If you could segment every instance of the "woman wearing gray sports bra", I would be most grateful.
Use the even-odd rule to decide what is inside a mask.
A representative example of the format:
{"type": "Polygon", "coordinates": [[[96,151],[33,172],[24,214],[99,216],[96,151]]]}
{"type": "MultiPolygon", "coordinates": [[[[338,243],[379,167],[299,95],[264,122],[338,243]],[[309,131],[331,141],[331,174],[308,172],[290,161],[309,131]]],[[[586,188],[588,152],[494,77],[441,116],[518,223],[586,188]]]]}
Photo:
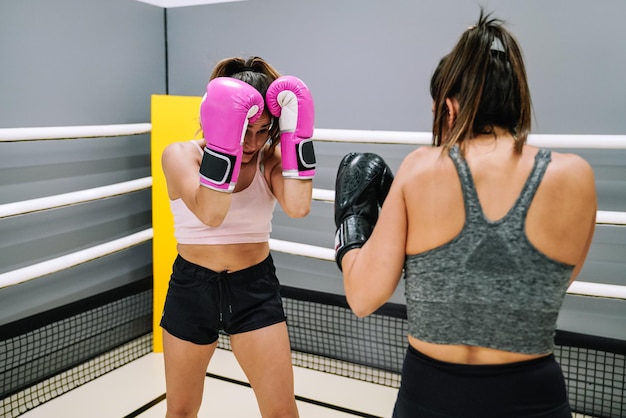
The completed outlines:
{"type": "Polygon", "coordinates": [[[552,152],[526,144],[531,124],[531,102],[522,55],[516,40],[498,20],[482,13],[477,23],[463,33],[456,46],[440,62],[430,82],[433,101],[433,147],[421,147],[405,157],[394,179],[383,159],[373,154],[349,154],[342,160],[337,174],[335,213],[336,227],[336,261],[343,273],[346,296],[353,312],[360,317],[369,315],[387,301],[404,276],[408,321],[408,348],[403,367],[401,385],[393,414],[395,418],[416,417],[571,417],[563,375],[552,353],[557,319],[567,288],[582,268],[594,233],[597,202],[593,173],[589,164],[577,155],[552,152]],[[356,191],[353,186],[356,178],[361,179],[356,191]]]}

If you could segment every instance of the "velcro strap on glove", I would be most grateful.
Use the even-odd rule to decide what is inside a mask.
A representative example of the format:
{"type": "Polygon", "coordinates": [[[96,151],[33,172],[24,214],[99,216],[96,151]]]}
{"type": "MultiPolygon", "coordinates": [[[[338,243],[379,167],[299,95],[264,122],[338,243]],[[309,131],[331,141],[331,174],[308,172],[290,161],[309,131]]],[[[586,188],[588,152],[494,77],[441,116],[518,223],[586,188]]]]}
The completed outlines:
{"type": "Polygon", "coordinates": [[[315,169],[316,165],[316,159],[313,144],[313,140],[310,138],[302,141],[296,146],[297,153],[298,159],[298,165],[299,171],[304,171],[308,170],[315,169]]]}
{"type": "Polygon", "coordinates": [[[200,175],[200,181],[202,185],[218,191],[231,192],[234,190],[235,182],[231,182],[232,176],[235,168],[236,160],[236,156],[232,155],[205,147],[203,156],[199,171],[200,175]]]}
{"type": "Polygon", "coordinates": [[[358,216],[351,216],[343,220],[336,232],[335,239],[335,260],[340,270],[342,270],[341,262],[344,255],[348,250],[362,247],[369,237],[370,237],[373,230],[373,225],[365,218],[358,216]]]}
{"type": "Polygon", "coordinates": [[[310,138],[302,140],[301,142],[295,144],[295,151],[297,163],[297,170],[290,170],[284,167],[283,172],[283,176],[287,178],[309,179],[314,178],[316,166],[316,159],[313,142],[314,141],[310,138]]]}

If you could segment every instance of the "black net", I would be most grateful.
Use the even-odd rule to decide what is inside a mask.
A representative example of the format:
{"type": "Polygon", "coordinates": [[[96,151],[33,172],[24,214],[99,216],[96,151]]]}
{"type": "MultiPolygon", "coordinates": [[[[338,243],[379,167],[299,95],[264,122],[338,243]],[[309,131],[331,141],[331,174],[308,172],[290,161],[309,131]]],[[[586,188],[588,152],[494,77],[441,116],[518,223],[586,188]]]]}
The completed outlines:
{"type": "MultiPolygon", "coordinates": [[[[0,416],[15,417],[34,407],[150,352],[152,347],[152,290],[143,290],[61,318],[19,333],[24,324],[1,327],[0,356],[0,378],[1,386],[0,416]]],[[[407,344],[406,310],[403,305],[388,304],[367,318],[357,318],[350,310],[343,296],[287,287],[282,289],[292,350],[294,365],[395,388],[399,387],[401,369],[407,344]]],[[[568,387],[570,400],[574,411],[595,417],[617,418],[626,416],[624,404],[626,385],[625,371],[626,341],[609,339],[558,331],[555,354],[562,367],[568,387]]],[[[221,335],[219,346],[230,350],[228,337],[221,335]]]]}
{"type": "MultiPolygon", "coordinates": [[[[401,370],[407,345],[406,337],[407,331],[406,310],[404,305],[387,304],[372,315],[365,318],[358,318],[350,310],[344,296],[282,286],[282,292],[293,355],[294,365],[392,387],[399,387],[401,370]]],[[[557,331],[555,355],[562,367],[568,387],[570,402],[575,412],[591,416],[612,418],[625,417],[626,381],[624,367],[626,352],[626,341],[557,331]]],[[[227,338],[220,338],[220,346],[230,349],[227,338]]]]}
{"type": "Polygon", "coordinates": [[[113,294],[107,294],[31,318],[1,327],[0,356],[0,417],[15,417],[47,401],[150,352],[152,348],[152,290],[144,290],[128,295],[133,289],[120,290],[127,296],[119,298],[119,290],[113,294]]]}
{"type": "Polygon", "coordinates": [[[399,387],[399,374],[407,346],[405,313],[401,306],[387,305],[384,311],[380,311],[365,318],[359,318],[352,314],[343,297],[293,289],[285,289],[284,307],[287,313],[291,345],[295,353],[294,361],[296,365],[393,387],[399,387]]]}
{"type": "MultiPolygon", "coordinates": [[[[399,387],[401,366],[407,346],[406,337],[406,317],[403,305],[387,305],[376,313],[364,318],[359,318],[352,314],[343,296],[292,288],[282,287],[284,309],[288,318],[287,322],[292,352],[292,361],[294,365],[377,384],[393,387],[399,387]]],[[[222,333],[217,347],[230,350],[231,346],[228,338],[222,333]]]]}
{"type": "Polygon", "coordinates": [[[575,411],[596,417],[626,417],[626,375],[625,371],[626,353],[626,342],[591,336],[559,331],[557,335],[555,354],[560,364],[566,379],[570,401],[575,411]]]}

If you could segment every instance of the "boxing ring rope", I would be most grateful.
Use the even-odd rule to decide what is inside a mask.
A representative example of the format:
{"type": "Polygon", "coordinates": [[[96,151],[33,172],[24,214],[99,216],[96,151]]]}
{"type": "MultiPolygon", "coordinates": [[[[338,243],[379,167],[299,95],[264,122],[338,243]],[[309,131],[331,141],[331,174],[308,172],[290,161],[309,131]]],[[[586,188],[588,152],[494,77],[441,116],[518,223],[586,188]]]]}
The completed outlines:
{"type": "MultiPolygon", "coordinates": [[[[619,225],[626,225],[626,212],[612,211],[597,211],[596,224],[619,225]]],[[[313,200],[324,201],[329,203],[333,203],[335,195],[334,190],[317,189],[313,189],[313,200]]]]}
{"type": "Polygon", "coordinates": [[[0,129],[0,142],[12,142],[55,139],[67,139],[86,138],[109,137],[135,135],[150,133],[151,127],[151,123],[138,123],[136,124],[93,125],[78,126],[42,127],[20,128],[12,128],[0,129]]]}
{"type": "Polygon", "coordinates": [[[151,177],[145,177],[139,179],[123,182],[101,187],[74,192],[67,193],[41,198],[32,199],[23,201],[0,205],[0,219],[8,217],[66,206],[82,203],[134,192],[151,187],[152,183],[151,177]]]}
{"type": "Polygon", "coordinates": [[[150,240],[153,235],[153,230],[150,228],[139,232],[76,252],[8,272],[0,275],[0,288],[13,285],[49,274],[64,270],[114,253],[150,240]]]}
{"type": "MultiPolygon", "coordinates": [[[[315,129],[313,139],[319,142],[337,142],[360,143],[419,145],[430,145],[432,140],[432,133],[428,132],[355,130],[339,129],[315,129]]],[[[583,149],[626,149],[626,135],[578,135],[556,134],[531,134],[528,138],[528,144],[540,147],[583,149]]]]}
{"type": "MultiPolygon", "coordinates": [[[[69,268],[123,250],[150,240],[153,235],[152,227],[139,232],[70,254],[0,274],[0,288],[10,286],[69,268]]],[[[151,187],[152,180],[149,176],[138,179],[96,188],[0,205],[0,219],[45,210],[72,205],[133,192],[151,187]]],[[[151,123],[139,124],[0,129],[0,142],[109,137],[145,134],[151,131],[151,123]]],[[[316,129],[314,133],[314,140],[322,142],[351,142],[385,144],[430,145],[431,134],[426,132],[412,132],[316,129]]],[[[539,146],[558,148],[626,149],[626,135],[530,135],[528,143],[539,146]]],[[[334,249],[274,239],[270,239],[270,248],[275,251],[334,262],[334,249]]],[[[567,292],[574,295],[622,299],[626,299],[626,286],[574,281],[567,292]]],[[[626,212],[598,211],[597,224],[626,225],[626,212]]],[[[334,190],[313,189],[313,199],[330,203],[334,202],[334,190]]]]}

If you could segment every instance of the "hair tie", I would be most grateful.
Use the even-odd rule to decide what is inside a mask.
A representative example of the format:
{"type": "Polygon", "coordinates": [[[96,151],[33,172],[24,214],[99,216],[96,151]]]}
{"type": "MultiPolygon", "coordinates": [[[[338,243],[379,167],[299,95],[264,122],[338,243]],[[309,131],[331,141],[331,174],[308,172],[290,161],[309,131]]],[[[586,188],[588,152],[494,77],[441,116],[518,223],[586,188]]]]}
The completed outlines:
{"type": "Polygon", "coordinates": [[[504,46],[502,42],[499,37],[494,37],[494,38],[491,45],[490,50],[495,51],[506,52],[504,46]]]}

